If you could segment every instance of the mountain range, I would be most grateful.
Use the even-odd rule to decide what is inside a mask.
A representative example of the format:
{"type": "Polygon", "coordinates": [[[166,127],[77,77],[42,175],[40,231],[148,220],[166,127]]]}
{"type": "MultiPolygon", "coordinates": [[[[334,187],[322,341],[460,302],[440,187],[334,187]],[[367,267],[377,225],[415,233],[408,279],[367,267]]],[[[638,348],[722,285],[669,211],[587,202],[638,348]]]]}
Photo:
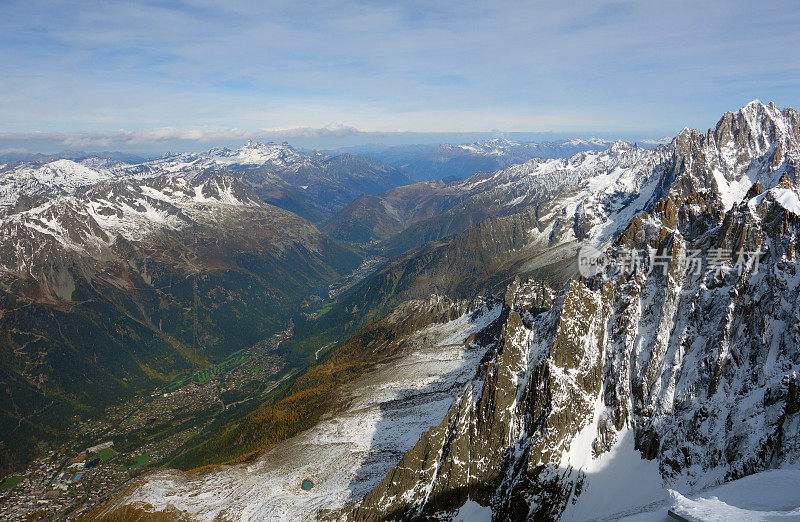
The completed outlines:
{"type": "Polygon", "coordinates": [[[27,162],[13,162],[0,166],[0,204],[12,204],[21,195],[68,193],[79,187],[91,185],[105,179],[154,177],[163,174],[188,173],[224,173],[239,179],[250,187],[263,201],[286,209],[315,222],[324,219],[362,193],[379,193],[396,186],[409,183],[409,179],[397,169],[374,159],[343,154],[332,156],[316,152],[306,153],[297,150],[286,144],[250,142],[237,149],[217,148],[201,153],[173,153],[141,163],[131,163],[110,159],[77,156],[75,160],[63,158],[53,160],[49,157],[27,162]]]}
{"type": "Polygon", "coordinates": [[[305,384],[326,375],[333,381],[310,424],[258,456],[254,463],[190,475],[168,470],[155,474],[96,513],[103,516],[160,513],[209,519],[301,516],[340,520],[460,520],[464,519],[507,520],[664,519],[671,502],[746,476],[800,465],[800,412],[798,372],[800,365],[800,279],[797,270],[800,205],[796,168],[800,153],[800,113],[756,102],[724,115],[707,133],[685,128],[667,145],[648,150],[624,143],[558,160],[536,160],[489,174],[477,174],[463,182],[433,186],[431,193],[453,191],[457,204],[441,206],[391,192],[375,200],[413,218],[382,237],[396,237],[424,222],[429,242],[410,248],[346,292],[326,315],[340,322],[371,314],[379,318],[338,344],[290,388],[282,400],[257,417],[228,426],[232,433],[274,420],[298,396],[309,402],[316,392],[305,384]],[[479,355],[463,356],[454,382],[451,367],[426,371],[409,363],[416,357],[435,357],[449,348],[479,355]],[[319,462],[319,454],[344,444],[352,456],[339,464],[319,462]],[[586,251],[606,261],[589,274],[580,270],[586,251]],[[455,218],[474,207],[486,216],[463,224],[455,218]],[[429,429],[413,422],[423,412],[436,423],[429,429]],[[415,199],[431,211],[428,215],[407,203],[415,199]],[[291,447],[296,458],[289,464],[281,457],[291,447]],[[313,480],[313,490],[300,488],[300,480],[313,480]],[[630,264],[631,255],[642,256],[642,263],[630,264]],[[400,368],[418,368],[399,377],[400,368]]]}
{"type": "Polygon", "coordinates": [[[668,143],[648,148],[622,141],[535,145],[496,140],[468,146],[441,145],[432,156],[393,167],[376,159],[300,152],[287,145],[249,143],[241,148],[166,156],[138,164],[96,159],[14,163],[0,173],[4,207],[0,212],[1,381],[7,390],[0,408],[6,463],[24,454],[27,441],[52,437],[77,415],[97,414],[112,401],[169,381],[178,371],[206,366],[291,325],[277,352],[294,366],[283,385],[245,413],[205,425],[170,452],[166,468],[139,479],[88,517],[100,520],[180,519],[465,520],[560,520],[617,519],[662,520],[668,508],[732,480],[800,465],[800,274],[800,193],[796,171],[800,155],[800,112],[756,101],[725,115],[707,132],[685,128],[668,143]],[[360,274],[334,296],[329,286],[352,273],[360,274]],[[372,271],[362,269],[364,257],[380,260],[372,271]]]}
{"type": "Polygon", "coordinates": [[[486,172],[498,170],[534,158],[560,158],[569,157],[579,152],[606,148],[612,141],[595,137],[589,138],[572,138],[555,141],[525,142],[514,141],[503,137],[498,137],[467,144],[452,144],[381,147],[377,146],[350,147],[345,150],[353,154],[374,157],[400,168],[414,181],[433,181],[441,179],[448,181],[465,178],[477,172],[486,172]]]}

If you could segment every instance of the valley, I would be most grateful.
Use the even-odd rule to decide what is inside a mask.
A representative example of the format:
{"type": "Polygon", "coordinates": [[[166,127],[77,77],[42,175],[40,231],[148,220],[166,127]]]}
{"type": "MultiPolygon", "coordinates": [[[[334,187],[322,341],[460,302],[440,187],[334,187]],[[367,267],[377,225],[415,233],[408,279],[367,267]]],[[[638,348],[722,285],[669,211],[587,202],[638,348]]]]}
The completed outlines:
{"type": "Polygon", "coordinates": [[[278,349],[280,344],[291,333],[279,332],[265,342],[236,353],[220,364],[173,378],[172,382],[109,407],[101,415],[71,424],[68,429],[69,434],[57,443],[47,444],[42,456],[35,459],[14,475],[22,479],[11,488],[0,493],[0,516],[3,520],[60,519],[77,519],[117,495],[133,480],[143,474],[168,465],[184,445],[203,430],[224,419],[243,415],[298,370],[287,366],[278,349]]]}
{"type": "MultiPolygon", "coordinates": [[[[602,471],[610,465],[642,488],[602,509],[608,518],[660,513],[672,503],[669,488],[685,498],[749,474],[796,464],[796,324],[797,181],[800,118],[795,111],[755,102],[725,115],[706,134],[686,128],[668,144],[649,149],[620,140],[564,158],[534,159],[460,180],[415,183],[337,203],[336,214],[319,226],[263,201],[251,178],[265,174],[246,162],[272,148],[250,143],[241,149],[164,157],[147,168],[163,171],[109,178],[65,194],[37,194],[6,210],[4,288],[10,299],[31,305],[8,309],[2,320],[11,325],[5,369],[27,384],[10,395],[12,409],[33,389],[43,398],[53,382],[73,409],[56,424],[37,423],[41,444],[7,477],[3,514],[104,520],[309,518],[365,521],[427,517],[453,521],[473,511],[506,518],[583,519],[615,485],[602,471]],[[129,387],[132,370],[116,371],[119,394],[89,408],[74,404],[80,392],[56,372],[36,382],[34,346],[54,337],[52,331],[35,330],[33,307],[64,317],[52,325],[87,317],[87,325],[110,315],[137,326],[109,335],[116,346],[143,350],[130,355],[140,381],[129,387]],[[581,273],[580,259],[589,250],[609,261],[592,274],[581,273]],[[633,251],[659,261],[660,270],[625,264],[633,251]],[[111,307],[87,312],[101,289],[114,297],[111,307]],[[151,351],[137,339],[165,342],[170,348],[151,351]],[[688,258],[697,258],[696,271],[688,272],[688,258]],[[29,249],[33,237],[46,248],[29,249]]],[[[277,148],[284,173],[317,157],[277,148]]],[[[98,346],[60,330],[61,341],[96,354],[87,367],[97,371],[98,346]]],[[[57,351],[43,355],[53,365],[57,351]]]]}

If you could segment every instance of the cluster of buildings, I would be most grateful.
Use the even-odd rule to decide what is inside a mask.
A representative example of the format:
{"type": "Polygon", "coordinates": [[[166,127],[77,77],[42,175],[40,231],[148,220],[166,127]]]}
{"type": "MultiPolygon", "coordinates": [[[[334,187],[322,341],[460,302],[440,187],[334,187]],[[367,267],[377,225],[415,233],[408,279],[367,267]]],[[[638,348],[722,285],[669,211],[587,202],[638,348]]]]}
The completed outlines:
{"type": "MultiPolygon", "coordinates": [[[[0,495],[0,520],[21,521],[36,518],[52,519],[82,504],[88,506],[84,483],[87,477],[97,475],[103,460],[102,456],[106,456],[109,461],[116,453],[113,449],[113,441],[107,441],[78,453],[66,461],[61,457],[63,453],[50,450],[44,457],[39,459],[26,471],[23,479],[12,488],[0,495]]],[[[103,490],[102,486],[111,483],[113,480],[101,480],[100,484],[93,484],[92,489],[103,490]]]]}
{"type": "Polygon", "coordinates": [[[104,441],[99,444],[77,451],[75,439],[37,458],[20,476],[21,480],[6,491],[0,491],[0,521],[24,521],[35,519],[78,519],[111,497],[151,463],[158,463],[213,421],[216,415],[227,407],[256,397],[237,390],[252,381],[271,384],[284,365],[274,351],[280,342],[291,335],[291,324],[288,330],[272,336],[258,349],[251,350],[246,361],[201,384],[190,382],[175,390],[159,390],[138,396],[109,408],[103,416],[83,420],[74,424],[75,432],[85,438],[104,441]],[[173,423],[182,418],[185,424],[166,437],[152,435],[160,430],[160,425],[173,423]],[[142,442],[134,448],[114,448],[113,439],[131,441],[139,437],[142,442]],[[186,416],[187,411],[195,416],[186,416]]]}

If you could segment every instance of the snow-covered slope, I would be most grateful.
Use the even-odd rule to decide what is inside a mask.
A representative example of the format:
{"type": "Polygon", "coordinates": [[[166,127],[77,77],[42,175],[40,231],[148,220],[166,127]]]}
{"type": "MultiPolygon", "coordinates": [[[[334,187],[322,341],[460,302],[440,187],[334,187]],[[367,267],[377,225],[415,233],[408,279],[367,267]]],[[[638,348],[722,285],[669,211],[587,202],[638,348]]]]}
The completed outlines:
{"type": "Polygon", "coordinates": [[[771,470],[756,474],[709,489],[688,498],[677,492],[672,492],[672,504],[669,511],[689,522],[765,521],[781,521],[800,520],[800,470],[771,470]]]}
{"type": "Polygon", "coordinates": [[[414,444],[421,433],[440,420],[452,405],[454,394],[474,377],[474,368],[485,354],[486,346],[464,343],[472,333],[483,329],[498,318],[501,308],[483,306],[450,322],[429,327],[410,335],[404,353],[349,384],[340,392],[343,409],[311,429],[270,449],[251,464],[226,467],[196,478],[176,471],[166,471],[149,476],[146,482],[118,502],[122,504],[149,506],[151,510],[188,514],[195,520],[310,520],[322,509],[336,509],[368,492],[394,464],[400,455],[414,444]],[[310,480],[314,487],[307,491],[300,486],[304,480],[310,480]]]}
{"type": "Polygon", "coordinates": [[[36,163],[27,163],[17,166],[7,164],[0,167],[0,206],[14,204],[21,194],[28,195],[70,193],[79,188],[91,185],[110,178],[114,177],[114,173],[103,165],[97,162],[78,162],[66,159],[60,159],[42,164],[36,163]]]}
{"type": "Polygon", "coordinates": [[[243,147],[236,149],[215,149],[201,153],[171,154],[130,168],[130,172],[156,174],[160,173],[225,172],[238,178],[251,187],[262,200],[291,211],[316,222],[336,211],[363,193],[374,194],[408,183],[409,179],[396,168],[372,159],[346,155],[330,156],[315,152],[300,152],[287,144],[247,142],[243,147]]]}
{"type": "Polygon", "coordinates": [[[661,166],[668,154],[667,149],[648,150],[619,140],[602,151],[583,152],[566,159],[532,160],[495,173],[479,174],[461,182],[458,187],[472,192],[471,201],[481,201],[484,206],[503,207],[492,214],[513,213],[532,206],[540,206],[539,221],[551,225],[540,233],[552,244],[556,234],[559,242],[590,238],[594,241],[604,241],[633,217],[644,209],[654,196],[661,172],[661,166]],[[561,226],[564,232],[556,231],[561,226]]]}
{"type": "Polygon", "coordinates": [[[244,146],[233,150],[225,148],[217,149],[211,149],[207,155],[220,163],[238,165],[263,165],[269,163],[282,166],[296,165],[318,156],[323,156],[317,153],[303,154],[286,143],[266,143],[247,141],[244,146]]]}
{"type": "MultiPolygon", "coordinates": [[[[1,212],[0,244],[6,249],[12,241],[20,249],[53,241],[68,250],[73,250],[88,256],[115,241],[117,236],[133,241],[140,241],[159,230],[166,229],[177,230],[189,226],[195,219],[213,219],[215,209],[230,206],[259,206],[246,189],[229,178],[188,179],[180,175],[138,181],[130,180],[115,181],[95,185],[78,193],[40,199],[31,208],[20,210],[6,210],[1,212]]],[[[32,266],[25,263],[24,256],[13,256],[2,259],[3,268],[25,270],[32,266]]]]}

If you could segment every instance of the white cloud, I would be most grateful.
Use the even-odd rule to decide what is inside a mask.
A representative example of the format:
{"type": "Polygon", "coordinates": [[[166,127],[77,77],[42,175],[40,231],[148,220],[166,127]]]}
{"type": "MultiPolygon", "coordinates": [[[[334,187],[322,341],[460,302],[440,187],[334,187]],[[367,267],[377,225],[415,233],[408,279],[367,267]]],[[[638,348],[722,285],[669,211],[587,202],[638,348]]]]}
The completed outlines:
{"type": "MultiPolygon", "coordinates": [[[[68,133],[60,132],[8,133],[0,132],[0,140],[10,141],[48,141],[60,144],[69,148],[127,148],[133,146],[156,145],[175,140],[202,143],[233,141],[241,141],[249,139],[260,140],[279,140],[339,137],[362,133],[358,128],[337,123],[318,128],[306,127],[262,129],[252,130],[240,128],[231,128],[192,126],[185,127],[171,126],[132,130],[102,131],[68,133]]],[[[19,152],[25,149],[6,149],[7,152],[19,152]]],[[[363,133],[379,137],[381,133],[363,133]]]]}
{"type": "Polygon", "coordinates": [[[668,137],[663,137],[659,139],[645,139],[639,141],[643,144],[654,145],[668,145],[673,139],[673,137],[666,136],[668,137]]]}

